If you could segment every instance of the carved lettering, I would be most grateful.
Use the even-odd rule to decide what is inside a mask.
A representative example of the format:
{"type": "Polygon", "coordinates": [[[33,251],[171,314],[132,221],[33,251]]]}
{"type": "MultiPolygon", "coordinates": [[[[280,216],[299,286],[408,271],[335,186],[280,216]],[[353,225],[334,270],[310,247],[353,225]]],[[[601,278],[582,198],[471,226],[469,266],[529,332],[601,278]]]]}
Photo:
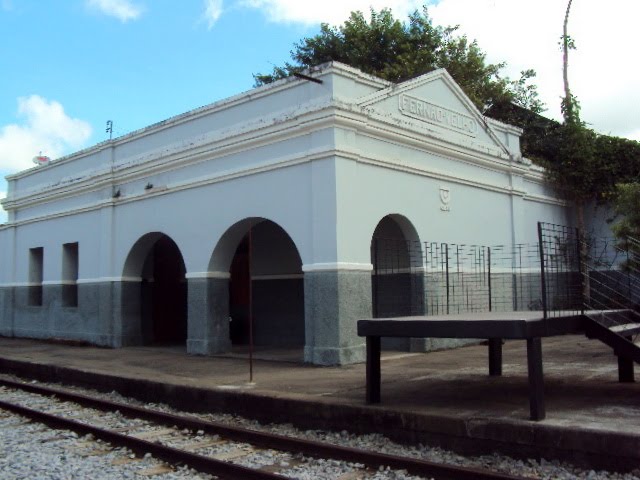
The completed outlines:
{"type": "Polygon", "coordinates": [[[467,135],[476,136],[478,128],[476,120],[469,116],[461,113],[450,110],[410,96],[402,93],[399,100],[399,110],[405,115],[424,120],[467,135]]]}

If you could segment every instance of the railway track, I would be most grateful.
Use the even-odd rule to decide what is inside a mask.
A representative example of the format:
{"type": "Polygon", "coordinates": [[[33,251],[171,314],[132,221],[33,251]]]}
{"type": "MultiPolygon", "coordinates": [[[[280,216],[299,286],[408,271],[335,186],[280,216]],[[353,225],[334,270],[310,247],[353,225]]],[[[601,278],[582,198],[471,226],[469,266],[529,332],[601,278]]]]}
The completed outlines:
{"type": "Polygon", "coordinates": [[[425,478],[459,480],[511,480],[524,478],[477,468],[463,467],[386,454],[262,432],[202,420],[191,416],[177,415],[55,388],[0,379],[0,408],[56,428],[71,430],[81,435],[89,435],[115,446],[125,447],[141,457],[148,454],[171,465],[187,465],[193,469],[225,479],[270,479],[297,478],[296,473],[304,470],[306,464],[317,463],[321,458],[349,462],[349,470],[338,474],[336,478],[346,480],[373,478],[382,469],[390,469],[425,478]],[[269,460],[251,460],[256,456],[269,460]]]}

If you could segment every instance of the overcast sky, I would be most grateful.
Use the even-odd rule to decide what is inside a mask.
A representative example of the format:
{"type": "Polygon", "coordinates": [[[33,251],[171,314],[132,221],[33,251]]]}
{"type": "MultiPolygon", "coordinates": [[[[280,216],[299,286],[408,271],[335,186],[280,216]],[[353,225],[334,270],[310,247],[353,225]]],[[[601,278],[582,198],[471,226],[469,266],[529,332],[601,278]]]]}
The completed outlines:
{"type": "MultiPolygon", "coordinates": [[[[407,14],[426,2],[408,0],[349,0],[314,2],[295,0],[73,0],[55,1],[30,0],[0,0],[0,174],[6,175],[32,166],[31,159],[40,152],[55,158],[107,139],[105,123],[112,119],[116,136],[252,88],[252,73],[264,73],[287,60],[294,41],[318,33],[320,21],[340,25],[352,10],[391,7],[396,17],[405,19],[407,14]]],[[[599,132],[640,140],[640,94],[638,89],[637,22],[640,17],[639,0],[574,0],[569,27],[578,49],[570,55],[570,83],[582,105],[582,118],[599,132]]],[[[477,41],[492,62],[508,62],[504,73],[516,79],[522,69],[534,68],[538,74],[536,81],[550,117],[559,119],[559,104],[562,93],[561,54],[558,45],[567,0],[442,0],[427,2],[435,24],[460,26],[460,32],[477,41]]],[[[0,182],[0,197],[6,187],[0,182]]]]}

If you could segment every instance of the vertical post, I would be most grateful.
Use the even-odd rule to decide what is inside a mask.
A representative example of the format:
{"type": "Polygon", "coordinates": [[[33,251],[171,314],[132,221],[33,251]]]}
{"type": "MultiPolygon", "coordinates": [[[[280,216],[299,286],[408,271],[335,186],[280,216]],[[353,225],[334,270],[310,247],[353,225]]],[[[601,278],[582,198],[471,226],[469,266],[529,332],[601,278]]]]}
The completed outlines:
{"type": "Polygon", "coordinates": [[[502,376],[502,338],[488,338],[489,362],[489,376],[502,376]]]}
{"type": "Polygon", "coordinates": [[[583,271],[583,267],[581,251],[581,233],[578,227],[575,229],[576,241],[576,251],[578,268],[578,272],[580,279],[580,310],[581,314],[584,314],[586,302],[588,301],[587,294],[587,288],[586,275],[588,275],[588,268],[583,271]]]}
{"type": "Polygon", "coordinates": [[[366,336],[366,403],[380,403],[381,378],[380,359],[381,344],[381,340],[379,336],[366,336]]]}
{"type": "Polygon", "coordinates": [[[542,222],[538,222],[539,255],[540,257],[541,281],[541,297],[543,309],[543,316],[545,320],[548,316],[547,301],[547,296],[545,264],[545,259],[544,244],[543,235],[542,222]]]}
{"type": "Polygon", "coordinates": [[[630,258],[630,242],[626,241],[626,260],[625,264],[631,267],[627,271],[626,275],[627,277],[627,292],[626,296],[629,301],[627,308],[632,308],[633,299],[632,278],[632,274],[631,276],[632,270],[631,266],[632,264],[630,258]]]}
{"type": "Polygon", "coordinates": [[[379,300],[379,286],[378,284],[379,280],[378,247],[379,249],[378,238],[374,238],[373,267],[373,281],[372,310],[374,318],[378,318],[379,314],[378,306],[379,300]]]}
{"type": "Polygon", "coordinates": [[[446,290],[446,313],[449,314],[450,312],[450,300],[449,267],[448,244],[443,244],[443,251],[445,258],[445,268],[446,290]]]}
{"type": "Polygon", "coordinates": [[[248,260],[249,268],[249,331],[249,382],[253,384],[253,299],[252,276],[252,225],[250,225],[249,230],[248,260]]]}
{"type": "MultiPolygon", "coordinates": [[[[617,356],[618,364],[618,368],[619,382],[626,383],[632,383],[635,381],[634,370],[634,362],[630,359],[619,355],[617,356]]],[[[633,343],[633,336],[625,336],[625,339],[633,343]]]]}
{"type": "Polygon", "coordinates": [[[491,248],[487,246],[487,261],[488,283],[488,299],[489,303],[488,307],[490,312],[492,311],[492,291],[491,268],[491,248]]]}
{"type": "Polygon", "coordinates": [[[528,371],[529,387],[530,409],[530,416],[531,420],[542,420],[546,417],[544,398],[544,388],[542,360],[541,337],[535,337],[533,338],[527,338],[527,349],[528,371]]]}

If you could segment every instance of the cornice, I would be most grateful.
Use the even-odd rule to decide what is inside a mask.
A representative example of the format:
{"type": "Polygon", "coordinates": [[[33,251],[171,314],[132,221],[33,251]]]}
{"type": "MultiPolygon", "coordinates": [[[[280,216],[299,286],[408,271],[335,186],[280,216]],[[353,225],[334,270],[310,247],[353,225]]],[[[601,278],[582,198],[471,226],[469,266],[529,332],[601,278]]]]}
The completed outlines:
{"type": "MultiPolygon", "coordinates": [[[[245,124],[242,128],[233,128],[209,133],[185,140],[133,157],[121,160],[113,165],[59,180],[52,184],[24,191],[19,195],[4,200],[3,204],[7,210],[17,209],[50,203],[62,199],[99,191],[105,188],[146,178],[159,173],[164,173],[246,151],[318,131],[332,126],[353,129],[362,134],[418,149],[428,154],[434,154],[497,172],[516,173],[532,181],[543,181],[543,175],[525,164],[513,161],[506,155],[458,144],[427,128],[417,128],[414,122],[405,122],[394,118],[392,123],[387,117],[372,116],[354,104],[342,99],[328,100],[310,103],[301,112],[292,110],[281,112],[267,121],[259,120],[245,124]]],[[[290,165],[304,162],[305,158],[317,158],[333,154],[333,144],[329,148],[321,149],[302,155],[298,153],[269,162],[222,172],[165,186],[167,191],[175,191],[239,177],[273,169],[278,165],[290,165]]],[[[116,200],[107,199],[97,203],[115,205],[166,193],[158,190],[154,190],[138,195],[128,196],[116,200]]],[[[364,156],[359,152],[343,152],[349,155],[364,156]]],[[[458,177],[439,173],[438,178],[458,177]]],[[[394,163],[383,161],[386,166],[394,163]]]]}
{"type": "Polygon", "coordinates": [[[440,180],[455,184],[470,186],[509,195],[518,195],[528,200],[561,205],[567,203],[560,200],[540,195],[534,195],[522,190],[515,189],[508,185],[502,186],[480,181],[441,171],[402,164],[370,155],[366,156],[354,151],[339,149],[308,151],[302,155],[294,155],[248,169],[244,168],[229,170],[179,183],[169,184],[160,188],[123,198],[102,200],[75,208],[5,224],[0,227],[0,231],[18,226],[94,211],[104,208],[113,207],[143,200],[158,196],[167,195],[181,191],[191,189],[253,175],[281,169],[303,164],[326,158],[341,158],[353,160],[365,164],[440,180]]]}
{"type": "Polygon", "coordinates": [[[551,197],[544,195],[527,193],[523,198],[527,201],[534,201],[538,203],[542,203],[554,205],[561,206],[565,207],[569,205],[569,202],[563,199],[558,198],[554,197],[551,197]]]}
{"type": "MultiPolygon", "coordinates": [[[[57,159],[45,166],[35,166],[29,169],[9,175],[5,177],[8,181],[23,178],[37,172],[45,171],[95,153],[137,140],[149,135],[158,133],[169,128],[206,116],[216,114],[240,105],[287,90],[293,85],[302,82],[298,78],[292,76],[235,95],[188,111],[168,118],[111,140],[107,140],[57,159]]],[[[359,83],[382,89],[393,84],[390,82],[368,74],[340,62],[329,62],[306,70],[307,73],[317,77],[326,76],[333,73],[355,80],[359,83]]]]}
{"type": "Polygon", "coordinates": [[[332,102],[324,102],[304,111],[297,117],[291,117],[292,111],[288,111],[268,122],[261,120],[255,122],[255,128],[246,127],[241,129],[217,131],[209,134],[174,143],[137,156],[123,159],[107,167],[84,172],[84,175],[72,175],[48,184],[21,191],[19,196],[15,194],[1,201],[6,210],[28,207],[100,190],[102,188],[146,178],[155,174],[168,172],[231,155],[269,145],[285,139],[290,139],[320,130],[330,125],[334,107],[332,102]]]}
{"type": "Polygon", "coordinates": [[[111,140],[107,140],[87,148],[59,158],[44,166],[37,166],[6,176],[7,181],[24,178],[34,173],[49,170],[92,154],[140,139],[146,136],[158,133],[169,128],[207,116],[223,112],[226,110],[260,98],[275,94],[283,90],[290,88],[292,83],[301,82],[295,77],[288,77],[269,84],[265,85],[189,111],[155,123],[111,140]]]}

